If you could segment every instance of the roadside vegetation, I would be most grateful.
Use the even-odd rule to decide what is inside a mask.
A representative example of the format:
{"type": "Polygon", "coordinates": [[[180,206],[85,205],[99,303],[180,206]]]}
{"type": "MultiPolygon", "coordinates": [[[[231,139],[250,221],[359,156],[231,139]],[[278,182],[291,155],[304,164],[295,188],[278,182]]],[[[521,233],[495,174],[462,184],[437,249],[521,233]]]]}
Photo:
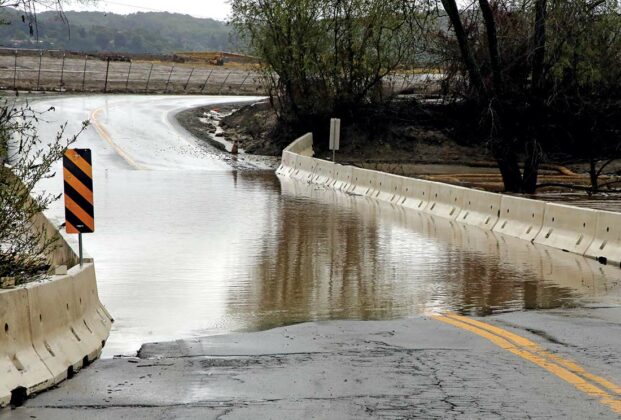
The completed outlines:
{"type": "Polygon", "coordinates": [[[451,0],[432,1],[326,0],[285,1],[269,0],[232,0],[233,23],[242,39],[250,46],[250,53],[264,60],[263,80],[270,93],[270,104],[278,119],[269,130],[278,142],[310,130],[319,138],[326,138],[329,117],[341,117],[345,125],[343,142],[356,141],[347,137],[368,133],[364,142],[374,142],[373,133],[391,129],[391,122],[408,120],[411,127],[429,124],[492,157],[499,168],[506,192],[532,193],[543,186],[539,181],[540,168],[546,163],[577,162],[588,164],[591,182],[589,193],[602,189],[599,177],[621,153],[621,8],[617,0],[579,0],[568,2],[555,2],[548,0],[480,0],[466,4],[451,0]],[[418,68],[440,69],[439,94],[432,102],[427,95],[409,95],[407,99],[385,94],[383,77],[392,72],[418,68]]]}
{"type": "MultiPolygon", "coordinates": [[[[36,111],[26,102],[17,98],[2,97],[0,101],[0,288],[36,280],[47,274],[49,267],[49,256],[56,246],[57,238],[48,236],[45,229],[37,220],[37,215],[60,197],[35,189],[40,181],[54,176],[52,170],[53,166],[63,155],[67,147],[74,143],[79,135],[89,123],[84,122],[80,131],[72,135],[65,135],[66,123],[60,126],[55,136],[50,139],[42,139],[37,132],[36,125],[47,114],[36,111]]],[[[56,5],[59,15],[62,16],[62,4],[58,2],[21,1],[16,4],[23,8],[24,22],[36,23],[35,8],[44,4],[50,6],[56,5]]],[[[0,8],[6,7],[7,2],[0,2],[0,8]]],[[[54,112],[53,107],[46,112],[54,112]]]]}
{"type": "MultiPolygon", "coordinates": [[[[40,138],[34,125],[47,113],[39,113],[25,103],[20,103],[15,99],[1,99],[0,104],[0,147],[5,153],[2,159],[4,163],[0,169],[0,278],[12,278],[16,284],[34,280],[46,274],[49,268],[48,258],[57,245],[57,238],[49,236],[44,227],[37,220],[37,215],[61,197],[40,191],[36,188],[40,181],[54,176],[52,169],[54,163],[61,159],[67,147],[74,143],[81,131],[86,128],[86,121],[79,133],[69,136],[65,135],[66,124],[61,125],[54,138],[45,140],[40,138]]],[[[49,108],[48,113],[55,111],[49,108]]]]}

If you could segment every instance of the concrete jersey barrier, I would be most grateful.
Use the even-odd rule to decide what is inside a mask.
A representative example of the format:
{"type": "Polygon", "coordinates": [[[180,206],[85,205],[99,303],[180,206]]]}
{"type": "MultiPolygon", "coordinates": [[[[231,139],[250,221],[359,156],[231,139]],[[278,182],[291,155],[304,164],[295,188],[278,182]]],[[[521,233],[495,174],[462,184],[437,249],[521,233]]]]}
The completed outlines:
{"type": "Polygon", "coordinates": [[[594,239],[597,220],[597,211],[591,209],[581,208],[558,204],[550,203],[546,203],[543,227],[533,242],[540,244],[549,246],[582,255],[586,252],[594,239]]]}
{"type": "Polygon", "coordinates": [[[457,218],[460,212],[464,198],[468,189],[464,188],[436,182],[433,182],[430,190],[430,200],[429,204],[424,211],[430,214],[453,220],[457,218]]]}
{"type": "Polygon", "coordinates": [[[4,407],[14,398],[21,399],[56,385],[99,357],[110,332],[112,319],[100,302],[97,292],[94,264],[88,263],[82,268],[76,265],[65,275],[0,292],[0,323],[4,329],[0,335],[0,407],[4,407]]]}
{"type": "Polygon", "coordinates": [[[24,287],[19,289],[0,291],[0,407],[7,406],[11,401],[14,392],[23,392],[24,397],[38,392],[55,385],[52,375],[33,347],[30,324],[28,293],[24,287]]]}
{"type": "Polygon", "coordinates": [[[13,402],[18,403],[25,398],[55,385],[98,357],[111,329],[112,319],[99,300],[94,266],[90,258],[85,258],[83,267],[77,265],[79,261],[73,246],[61,236],[56,226],[42,214],[37,214],[34,218],[33,228],[44,233],[47,238],[57,238],[56,247],[47,258],[53,268],[62,265],[72,267],[66,275],[50,276],[42,280],[13,288],[0,290],[0,409],[13,402]]]}
{"type": "Polygon", "coordinates": [[[541,230],[543,224],[545,209],[545,202],[513,196],[502,195],[499,221],[494,228],[494,231],[516,237],[533,242],[541,230]]]}
{"type": "Polygon", "coordinates": [[[451,220],[554,248],[597,259],[601,262],[621,265],[621,214],[550,203],[526,198],[487,192],[436,182],[406,177],[313,159],[313,135],[305,135],[293,142],[283,153],[283,161],[277,172],[281,175],[324,185],[356,195],[366,196],[451,220]]]}
{"type": "Polygon", "coordinates": [[[492,230],[496,224],[499,218],[501,203],[501,195],[494,193],[472,189],[468,189],[464,194],[461,213],[458,215],[457,220],[462,223],[479,227],[485,230],[492,230]]]}
{"type": "Polygon", "coordinates": [[[621,265],[621,214],[607,211],[597,211],[597,225],[595,231],[595,237],[589,248],[586,250],[585,255],[596,259],[603,263],[612,264],[619,266],[621,265]]]}
{"type": "Polygon", "coordinates": [[[402,190],[403,194],[403,198],[400,203],[403,207],[423,211],[428,205],[430,201],[431,187],[433,184],[432,182],[413,178],[406,178],[403,182],[402,190]]]}
{"type": "Polygon", "coordinates": [[[352,182],[352,178],[353,168],[350,166],[344,166],[337,163],[335,170],[335,179],[331,186],[332,187],[339,190],[347,191],[351,188],[352,182]]]}

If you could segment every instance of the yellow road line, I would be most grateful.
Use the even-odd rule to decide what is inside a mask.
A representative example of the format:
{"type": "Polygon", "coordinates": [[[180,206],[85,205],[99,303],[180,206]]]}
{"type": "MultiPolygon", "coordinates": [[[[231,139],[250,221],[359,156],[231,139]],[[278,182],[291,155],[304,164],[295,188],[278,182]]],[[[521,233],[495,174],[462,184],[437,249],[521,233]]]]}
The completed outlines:
{"type": "Polygon", "coordinates": [[[104,108],[99,108],[92,112],[90,116],[90,120],[92,124],[95,128],[101,138],[107,142],[127,163],[135,169],[142,170],[147,169],[138,163],[132,158],[122,149],[113,141],[110,135],[107,131],[97,120],[97,116],[104,108]]]}
{"type": "Polygon", "coordinates": [[[621,400],[618,396],[619,387],[606,379],[590,373],[575,363],[549,353],[533,342],[525,338],[497,327],[479,321],[453,314],[433,316],[434,319],[471,332],[485,338],[505,350],[537,365],[574,386],[578,390],[592,397],[598,398],[600,402],[607,406],[614,412],[621,415],[621,400]],[[586,380],[588,379],[608,389],[603,389],[586,380]]]}
{"type": "Polygon", "coordinates": [[[523,337],[493,325],[455,314],[448,313],[447,316],[460,321],[491,332],[495,334],[508,339],[532,352],[537,353],[547,358],[579,375],[583,376],[588,379],[606,388],[617,395],[621,395],[621,387],[603,378],[593,374],[587,371],[583,368],[572,361],[550,353],[534,342],[523,337]]]}

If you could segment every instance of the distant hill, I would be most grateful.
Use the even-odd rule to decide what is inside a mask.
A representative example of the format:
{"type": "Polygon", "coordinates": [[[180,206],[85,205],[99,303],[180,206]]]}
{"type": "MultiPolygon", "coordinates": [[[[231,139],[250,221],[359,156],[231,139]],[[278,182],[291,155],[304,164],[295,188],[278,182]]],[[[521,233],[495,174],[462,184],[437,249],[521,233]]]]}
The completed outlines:
{"type": "Polygon", "coordinates": [[[126,15],[98,12],[65,12],[70,25],[64,24],[55,12],[45,12],[37,15],[39,40],[29,34],[28,21],[22,22],[21,13],[14,9],[2,8],[0,12],[0,18],[5,24],[0,26],[0,45],[7,47],[62,49],[87,52],[110,51],[133,53],[167,54],[178,51],[207,51],[211,50],[230,51],[236,50],[235,41],[231,39],[232,30],[226,23],[211,19],[202,19],[186,15],[162,12],[138,13],[126,15]]]}

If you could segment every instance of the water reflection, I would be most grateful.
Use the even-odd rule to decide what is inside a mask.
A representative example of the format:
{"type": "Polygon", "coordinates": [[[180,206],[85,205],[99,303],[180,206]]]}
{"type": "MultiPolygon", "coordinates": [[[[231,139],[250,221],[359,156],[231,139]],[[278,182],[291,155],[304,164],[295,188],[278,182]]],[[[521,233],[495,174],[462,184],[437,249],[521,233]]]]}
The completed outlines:
{"type": "Polygon", "coordinates": [[[280,182],[284,198],[279,203],[278,217],[269,223],[275,230],[262,241],[261,250],[253,270],[256,280],[243,291],[243,308],[238,305],[240,296],[230,297],[227,305],[229,314],[244,318],[246,328],[257,329],[301,321],[340,318],[373,319],[392,318],[430,311],[454,311],[464,314],[485,315],[502,311],[569,307],[606,298],[618,301],[620,271],[574,255],[533,245],[527,242],[361,197],[357,197],[283,178],[280,182]]]}
{"type": "Polygon", "coordinates": [[[342,319],[385,319],[424,313],[433,310],[448,310],[471,314],[486,314],[503,311],[571,306],[589,302],[620,302],[619,270],[557,250],[535,247],[529,243],[370,200],[275,177],[272,173],[257,171],[163,171],[101,170],[96,172],[95,192],[97,199],[98,232],[85,238],[86,248],[96,261],[100,296],[116,320],[104,356],[134,353],[142,343],[245,330],[254,330],[313,320],[342,319]]]}

